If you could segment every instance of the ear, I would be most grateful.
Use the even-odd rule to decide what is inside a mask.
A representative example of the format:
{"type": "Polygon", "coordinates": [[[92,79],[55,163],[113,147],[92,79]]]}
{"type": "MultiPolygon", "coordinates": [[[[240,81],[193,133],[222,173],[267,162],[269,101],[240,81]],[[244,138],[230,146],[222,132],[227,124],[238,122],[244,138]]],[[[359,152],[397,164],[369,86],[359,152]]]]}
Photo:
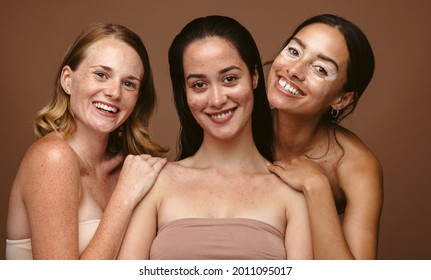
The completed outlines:
{"type": "Polygon", "coordinates": [[[257,70],[256,68],[253,76],[252,78],[253,88],[254,89],[256,89],[258,85],[259,75],[257,70]]]}
{"type": "Polygon", "coordinates": [[[63,89],[66,93],[70,95],[70,90],[72,79],[72,69],[67,65],[63,67],[61,74],[60,81],[63,89]]]}
{"type": "Polygon", "coordinates": [[[343,109],[353,102],[355,94],[353,93],[355,92],[344,92],[340,97],[339,95],[331,105],[334,110],[341,110],[343,109]]]}

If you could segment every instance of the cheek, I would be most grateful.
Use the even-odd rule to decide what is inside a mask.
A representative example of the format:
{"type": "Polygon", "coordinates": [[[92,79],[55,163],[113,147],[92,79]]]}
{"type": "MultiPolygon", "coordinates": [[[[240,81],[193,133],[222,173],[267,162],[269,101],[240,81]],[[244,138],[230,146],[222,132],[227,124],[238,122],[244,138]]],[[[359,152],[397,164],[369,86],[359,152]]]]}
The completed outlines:
{"type": "Polygon", "coordinates": [[[131,93],[131,94],[126,95],[125,102],[126,102],[128,106],[133,108],[135,107],[137,103],[139,98],[138,94],[131,93]]]}
{"type": "Polygon", "coordinates": [[[237,93],[236,95],[237,97],[235,101],[237,102],[235,103],[241,104],[244,108],[246,113],[250,115],[252,114],[254,103],[254,98],[252,89],[244,89],[241,93],[237,93]]]}
{"type": "Polygon", "coordinates": [[[195,117],[196,119],[196,114],[202,110],[205,106],[207,102],[201,97],[195,95],[191,95],[187,94],[187,103],[191,112],[195,117]]]}

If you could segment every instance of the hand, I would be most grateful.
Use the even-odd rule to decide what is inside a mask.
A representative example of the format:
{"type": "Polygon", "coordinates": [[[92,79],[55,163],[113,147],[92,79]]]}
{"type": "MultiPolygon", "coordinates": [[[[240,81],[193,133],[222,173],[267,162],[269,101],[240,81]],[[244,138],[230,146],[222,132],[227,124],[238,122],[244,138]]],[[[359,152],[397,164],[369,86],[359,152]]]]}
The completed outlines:
{"type": "Polygon", "coordinates": [[[117,184],[117,188],[121,188],[124,194],[128,196],[135,205],[144,197],[153,185],[162,169],[167,161],[165,158],[153,157],[144,153],[143,155],[128,155],[125,160],[117,184]]]}
{"type": "Polygon", "coordinates": [[[268,169],[272,172],[278,176],[286,183],[293,188],[299,191],[303,191],[303,189],[310,181],[315,180],[320,180],[322,177],[327,178],[320,166],[305,156],[303,156],[287,162],[283,161],[276,161],[272,164],[268,164],[268,169]]]}

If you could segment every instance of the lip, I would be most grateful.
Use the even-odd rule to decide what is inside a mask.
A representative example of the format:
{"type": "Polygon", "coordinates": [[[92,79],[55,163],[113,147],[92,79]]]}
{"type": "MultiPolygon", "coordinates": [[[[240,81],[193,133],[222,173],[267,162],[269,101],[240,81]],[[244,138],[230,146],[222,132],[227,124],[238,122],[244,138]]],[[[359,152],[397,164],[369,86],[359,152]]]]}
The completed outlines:
{"type": "Polygon", "coordinates": [[[299,87],[288,79],[282,76],[275,76],[277,77],[274,82],[274,87],[280,92],[284,95],[289,97],[298,98],[304,98],[306,95],[299,87]],[[282,86],[280,85],[280,81],[283,82],[284,82],[290,86],[292,88],[298,92],[296,94],[286,89],[282,86]]]}
{"type": "Polygon", "coordinates": [[[93,107],[97,110],[96,111],[104,116],[111,117],[115,117],[119,114],[120,110],[121,109],[117,106],[110,103],[99,101],[96,101],[92,102],[93,107]],[[101,106],[105,106],[113,109],[116,112],[108,111],[110,110],[105,110],[102,108],[99,107],[101,106]]]}
{"type": "Polygon", "coordinates": [[[228,122],[232,119],[237,108],[235,107],[236,108],[232,108],[214,112],[204,112],[210,119],[213,123],[219,124],[223,124],[228,122]]]}

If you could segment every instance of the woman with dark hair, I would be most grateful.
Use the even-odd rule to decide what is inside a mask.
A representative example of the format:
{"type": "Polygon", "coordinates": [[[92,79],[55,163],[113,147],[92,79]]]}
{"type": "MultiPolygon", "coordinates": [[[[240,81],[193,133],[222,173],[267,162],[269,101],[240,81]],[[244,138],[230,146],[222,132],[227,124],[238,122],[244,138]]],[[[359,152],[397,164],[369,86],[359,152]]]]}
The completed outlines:
{"type": "Polygon", "coordinates": [[[311,241],[305,199],[301,193],[287,186],[275,175],[268,171],[268,161],[272,161],[272,122],[269,105],[266,98],[264,79],[258,50],[252,36],[243,26],[233,19],[221,16],[210,16],[191,20],[175,38],[169,49],[169,63],[175,103],[181,124],[178,161],[167,164],[159,176],[153,188],[136,208],[131,220],[118,258],[146,259],[312,259],[311,241]]]}
{"type": "Polygon", "coordinates": [[[154,142],[149,131],[149,119],[155,106],[156,99],[148,54],[140,38],[132,31],[121,25],[100,23],[89,26],[76,40],[66,55],[58,71],[52,100],[38,114],[35,124],[35,133],[41,138],[29,148],[18,170],[10,196],[7,227],[6,259],[115,259],[134,208],[153,184],[166,159],[158,157],[163,155],[164,149],[154,142]]]}
{"type": "Polygon", "coordinates": [[[326,14],[313,17],[299,25],[283,46],[281,51],[272,63],[268,78],[268,99],[273,108],[275,136],[275,163],[268,168],[289,185],[303,192],[307,202],[310,219],[314,255],[315,259],[377,259],[378,236],[383,197],[383,178],[382,169],[378,160],[366,146],[355,134],[339,125],[340,121],[354,110],[360,98],[371,80],[374,70],[374,56],[370,45],[366,37],[356,25],[338,16],[326,14]]]}

